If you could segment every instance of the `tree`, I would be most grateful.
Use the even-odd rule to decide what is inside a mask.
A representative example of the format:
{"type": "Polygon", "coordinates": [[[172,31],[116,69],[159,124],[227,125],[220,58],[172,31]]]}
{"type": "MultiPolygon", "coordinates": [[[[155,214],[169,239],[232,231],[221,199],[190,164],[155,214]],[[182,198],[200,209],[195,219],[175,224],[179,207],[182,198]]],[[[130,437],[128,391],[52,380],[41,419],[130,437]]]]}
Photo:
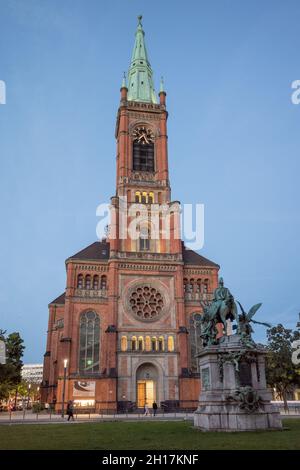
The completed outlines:
{"type": "Polygon", "coordinates": [[[22,359],[24,348],[23,341],[18,332],[12,333],[5,338],[5,332],[2,330],[0,330],[1,337],[5,339],[6,347],[6,364],[0,364],[0,399],[7,399],[12,392],[16,393],[15,394],[15,403],[17,396],[17,387],[21,380],[22,359]]]}
{"type": "Polygon", "coordinates": [[[295,386],[300,386],[300,367],[293,364],[292,359],[293,348],[292,347],[292,342],[300,338],[300,332],[284,328],[281,323],[276,326],[268,329],[267,332],[268,346],[267,344],[268,353],[266,359],[266,372],[267,382],[273,389],[274,387],[283,401],[285,409],[287,410],[287,394],[294,390],[295,386]]]}

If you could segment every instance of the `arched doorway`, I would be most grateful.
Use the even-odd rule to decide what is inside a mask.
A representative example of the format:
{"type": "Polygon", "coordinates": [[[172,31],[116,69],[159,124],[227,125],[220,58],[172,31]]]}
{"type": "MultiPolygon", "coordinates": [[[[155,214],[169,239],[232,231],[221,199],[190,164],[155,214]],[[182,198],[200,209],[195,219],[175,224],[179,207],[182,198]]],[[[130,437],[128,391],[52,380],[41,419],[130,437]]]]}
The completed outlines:
{"type": "Polygon", "coordinates": [[[153,402],[158,400],[158,372],[156,366],[150,363],[144,363],[138,367],[136,374],[136,385],[137,407],[142,408],[146,405],[152,406],[153,402]]]}

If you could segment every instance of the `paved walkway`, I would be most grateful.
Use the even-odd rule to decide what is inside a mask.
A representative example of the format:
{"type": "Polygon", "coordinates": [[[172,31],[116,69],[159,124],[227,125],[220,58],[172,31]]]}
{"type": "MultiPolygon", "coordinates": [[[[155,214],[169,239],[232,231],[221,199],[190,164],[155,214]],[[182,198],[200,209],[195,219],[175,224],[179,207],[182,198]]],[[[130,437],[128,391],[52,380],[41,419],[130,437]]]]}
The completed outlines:
{"type": "MultiPolygon", "coordinates": [[[[94,414],[79,414],[74,416],[75,420],[74,422],[93,422],[116,421],[145,421],[149,420],[154,421],[187,420],[193,420],[193,413],[159,413],[154,417],[153,415],[145,416],[142,414],[136,414],[132,413],[126,414],[99,414],[94,414]]],[[[63,418],[59,414],[36,413],[32,413],[30,410],[25,412],[19,411],[10,413],[4,412],[0,412],[0,424],[41,424],[62,423],[71,424],[67,420],[67,415],[63,418]]]]}
{"type": "MultiPolygon", "coordinates": [[[[119,421],[172,421],[193,420],[193,413],[159,413],[154,417],[153,415],[145,416],[142,414],[129,413],[129,414],[92,414],[79,414],[74,416],[75,418],[74,423],[100,422],[119,421]]],[[[73,423],[73,421],[67,422],[67,415],[63,418],[58,414],[51,414],[43,412],[41,413],[33,413],[29,410],[25,412],[19,411],[10,413],[6,412],[0,412],[0,424],[59,424],[68,424],[73,423]]],[[[281,413],[282,418],[296,418],[300,419],[300,414],[287,414],[281,413]]]]}

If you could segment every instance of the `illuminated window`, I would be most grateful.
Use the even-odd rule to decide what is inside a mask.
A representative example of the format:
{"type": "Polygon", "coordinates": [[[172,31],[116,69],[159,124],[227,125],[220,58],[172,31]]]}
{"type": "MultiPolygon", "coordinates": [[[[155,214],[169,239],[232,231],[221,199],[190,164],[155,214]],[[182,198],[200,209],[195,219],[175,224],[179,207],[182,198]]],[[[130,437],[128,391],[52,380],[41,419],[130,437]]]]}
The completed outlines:
{"type": "Polygon", "coordinates": [[[122,336],[121,341],[121,350],[123,351],[127,351],[128,344],[127,343],[127,338],[126,336],[122,336]]]}
{"type": "Polygon", "coordinates": [[[173,336],[169,336],[168,339],[168,350],[169,352],[173,352],[174,350],[174,340],[173,336]]]}
{"type": "Polygon", "coordinates": [[[96,313],[92,311],[88,311],[81,314],[80,319],[79,350],[79,368],[81,373],[90,373],[99,372],[100,368],[99,360],[100,358],[100,321],[99,317],[96,313]]]}
{"type": "Polygon", "coordinates": [[[143,192],[141,198],[141,200],[142,204],[146,204],[147,202],[147,193],[145,192],[143,192]]]}
{"type": "Polygon", "coordinates": [[[150,336],[146,336],[145,339],[145,350],[147,351],[151,351],[151,340],[150,336]]]}
{"type": "Polygon", "coordinates": [[[140,203],[141,201],[141,195],[140,191],[136,191],[135,196],[135,201],[136,203],[140,203]]]}
{"type": "Polygon", "coordinates": [[[153,204],[154,202],[154,196],[153,192],[150,192],[148,196],[148,202],[149,204],[153,204]]]}

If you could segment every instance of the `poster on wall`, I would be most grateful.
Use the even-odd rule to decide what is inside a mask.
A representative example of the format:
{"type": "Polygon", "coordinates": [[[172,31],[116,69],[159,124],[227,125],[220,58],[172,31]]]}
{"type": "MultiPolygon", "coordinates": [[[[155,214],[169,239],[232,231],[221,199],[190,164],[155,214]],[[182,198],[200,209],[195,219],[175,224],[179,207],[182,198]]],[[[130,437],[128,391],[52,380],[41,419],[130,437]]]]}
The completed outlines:
{"type": "Polygon", "coordinates": [[[73,397],[82,397],[80,398],[89,397],[94,397],[95,395],[95,381],[75,381],[73,385],[73,397]]]}

